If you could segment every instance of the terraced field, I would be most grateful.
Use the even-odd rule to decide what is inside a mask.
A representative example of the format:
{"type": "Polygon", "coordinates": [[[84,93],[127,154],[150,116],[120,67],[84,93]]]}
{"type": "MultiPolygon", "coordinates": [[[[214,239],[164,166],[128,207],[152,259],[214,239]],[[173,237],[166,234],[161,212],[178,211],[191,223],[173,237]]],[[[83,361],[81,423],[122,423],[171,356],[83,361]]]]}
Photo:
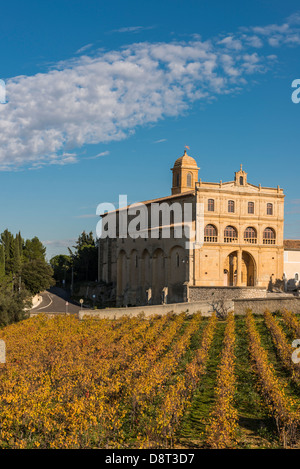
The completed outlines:
{"type": "Polygon", "coordinates": [[[43,315],[28,319],[0,330],[0,338],[6,341],[7,364],[0,372],[0,448],[293,448],[300,448],[300,366],[294,340],[300,337],[300,317],[284,310],[274,315],[267,312],[256,317],[249,311],[246,316],[234,317],[231,313],[225,321],[212,316],[206,319],[199,314],[188,316],[188,314],[130,318],[124,317],[118,320],[96,319],[77,320],[74,316],[60,316],[50,319],[43,315]]]}

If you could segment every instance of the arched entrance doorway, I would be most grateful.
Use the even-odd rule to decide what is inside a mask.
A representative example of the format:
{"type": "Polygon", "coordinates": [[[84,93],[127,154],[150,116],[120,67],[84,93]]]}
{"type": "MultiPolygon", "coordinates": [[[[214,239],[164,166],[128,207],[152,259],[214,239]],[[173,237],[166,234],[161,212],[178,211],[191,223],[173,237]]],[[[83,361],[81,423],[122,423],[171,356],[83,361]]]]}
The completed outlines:
{"type": "Polygon", "coordinates": [[[242,258],[241,279],[241,285],[246,286],[254,286],[255,284],[255,262],[253,258],[248,252],[244,251],[242,253],[242,258]]]}
{"type": "Polygon", "coordinates": [[[225,260],[224,269],[224,286],[236,286],[237,280],[237,251],[233,251],[235,252],[230,253],[225,260]]]}
{"type": "Polygon", "coordinates": [[[234,251],[227,256],[225,260],[224,267],[224,286],[254,286],[256,281],[256,265],[254,259],[252,255],[246,251],[242,251],[239,257],[238,251],[234,251]],[[238,264],[240,258],[240,267],[238,264]]]}

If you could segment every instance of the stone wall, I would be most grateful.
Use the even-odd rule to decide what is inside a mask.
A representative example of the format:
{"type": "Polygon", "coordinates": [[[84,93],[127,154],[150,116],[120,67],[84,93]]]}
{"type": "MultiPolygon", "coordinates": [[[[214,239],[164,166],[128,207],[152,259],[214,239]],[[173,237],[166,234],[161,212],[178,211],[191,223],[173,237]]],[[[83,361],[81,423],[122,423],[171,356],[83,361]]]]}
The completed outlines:
{"type": "Polygon", "coordinates": [[[254,314],[263,314],[267,308],[270,312],[282,311],[284,308],[293,312],[294,313],[300,313],[300,297],[280,297],[274,298],[260,299],[256,298],[250,299],[237,299],[233,300],[234,306],[234,314],[239,315],[243,315],[246,313],[247,309],[251,309],[254,314]]]}
{"type": "MultiPolygon", "coordinates": [[[[200,301],[195,302],[146,306],[121,308],[110,308],[94,310],[83,309],[79,311],[78,315],[79,319],[91,317],[116,319],[125,315],[130,317],[137,316],[142,313],[147,317],[154,315],[163,315],[171,312],[178,314],[185,312],[192,314],[200,311],[203,316],[210,316],[213,310],[211,303],[207,301],[200,301]]],[[[278,296],[278,298],[258,298],[236,299],[232,301],[226,301],[225,304],[229,309],[233,310],[235,315],[242,315],[246,314],[247,309],[251,309],[254,314],[263,314],[266,309],[274,312],[285,308],[295,313],[300,313],[300,297],[284,297],[278,296]]]]}
{"type": "Polygon", "coordinates": [[[245,298],[266,298],[267,292],[265,288],[255,287],[209,287],[193,286],[189,286],[187,294],[190,302],[201,301],[206,301],[213,302],[222,300],[229,301],[234,299],[245,298]]]}
{"type": "Polygon", "coordinates": [[[105,318],[116,319],[125,315],[131,317],[136,316],[143,313],[145,317],[149,317],[153,315],[163,315],[171,312],[178,314],[185,312],[192,314],[200,311],[203,316],[210,316],[213,310],[211,306],[207,302],[203,301],[204,302],[186,303],[180,303],[159,305],[116,308],[110,308],[94,310],[87,310],[85,309],[78,312],[79,319],[83,319],[88,317],[105,318]]]}

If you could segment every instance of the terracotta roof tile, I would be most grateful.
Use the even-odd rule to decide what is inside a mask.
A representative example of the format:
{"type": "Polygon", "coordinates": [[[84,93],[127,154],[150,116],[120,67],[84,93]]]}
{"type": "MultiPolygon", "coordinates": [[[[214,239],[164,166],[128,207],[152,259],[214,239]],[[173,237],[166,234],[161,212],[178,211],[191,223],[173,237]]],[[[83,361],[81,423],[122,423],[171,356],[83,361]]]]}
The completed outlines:
{"type": "Polygon", "coordinates": [[[286,239],[288,240],[284,240],[284,250],[300,250],[300,239],[286,239]]]}

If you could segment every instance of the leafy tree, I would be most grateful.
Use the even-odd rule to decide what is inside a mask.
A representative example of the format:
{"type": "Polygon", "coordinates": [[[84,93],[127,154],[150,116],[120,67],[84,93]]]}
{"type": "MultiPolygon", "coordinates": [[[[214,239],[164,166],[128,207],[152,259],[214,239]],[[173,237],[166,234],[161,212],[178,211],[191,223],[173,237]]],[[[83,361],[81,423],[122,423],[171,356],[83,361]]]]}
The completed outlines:
{"type": "Polygon", "coordinates": [[[11,248],[11,266],[12,272],[16,274],[20,274],[21,270],[21,261],[22,251],[20,251],[20,245],[19,240],[17,237],[12,241],[11,248]]]}
{"type": "Polygon", "coordinates": [[[34,237],[34,238],[26,240],[25,243],[23,251],[24,259],[26,261],[34,260],[39,259],[45,261],[46,251],[46,249],[41,242],[37,237],[34,237]]]}
{"type": "Polygon", "coordinates": [[[15,236],[6,229],[0,236],[0,326],[23,319],[27,314],[25,310],[28,300],[31,304],[31,297],[54,284],[52,268],[48,265],[45,258],[46,250],[37,237],[24,241],[19,231],[15,236]]]}
{"type": "Polygon", "coordinates": [[[12,273],[13,271],[13,250],[14,238],[12,234],[6,229],[1,235],[1,240],[4,247],[5,257],[5,273],[8,275],[12,273]]]}
{"type": "MultiPolygon", "coordinates": [[[[13,276],[13,274],[19,274],[21,270],[22,259],[23,255],[23,240],[19,231],[15,238],[12,233],[11,233],[6,229],[1,235],[1,245],[4,250],[4,256],[5,274],[9,276],[13,276]]],[[[0,255],[0,263],[1,261],[1,253],[0,255]]]]}
{"type": "Polygon", "coordinates": [[[8,279],[2,279],[0,283],[0,327],[25,319],[28,315],[26,308],[30,307],[31,302],[29,293],[25,290],[19,291],[13,290],[11,283],[8,279]]]}
{"type": "Polygon", "coordinates": [[[5,275],[5,252],[3,244],[1,244],[0,247],[0,279],[3,279],[5,275]]]}
{"type": "Polygon", "coordinates": [[[40,292],[49,288],[55,284],[53,277],[53,269],[44,260],[37,258],[38,259],[29,260],[24,263],[22,269],[22,280],[26,288],[30,293],[34,295],[40,292]]]}
{"type": "Polygon", "coordinates": [[[71,280],[70,277],[70,272],[72,261],[72,260],[71,256],[60,254],[62,255],[57,255],[50,259],[50,266],[52,267],[55,280],[60,283],[63,283],[63,279],[66,283],[71,280]]]}
{"type": "Polygon", "coordinates": [[[97,269],[98,249],[92,233],[93,232],[87,233],[84,230],[79,237],[74,247],[75,251],[74,253],[69,249],[70,254],[73,260],[74,270],[75,275],[77,280],[82,281],[94,281],[97,277],[97,269]]]}

